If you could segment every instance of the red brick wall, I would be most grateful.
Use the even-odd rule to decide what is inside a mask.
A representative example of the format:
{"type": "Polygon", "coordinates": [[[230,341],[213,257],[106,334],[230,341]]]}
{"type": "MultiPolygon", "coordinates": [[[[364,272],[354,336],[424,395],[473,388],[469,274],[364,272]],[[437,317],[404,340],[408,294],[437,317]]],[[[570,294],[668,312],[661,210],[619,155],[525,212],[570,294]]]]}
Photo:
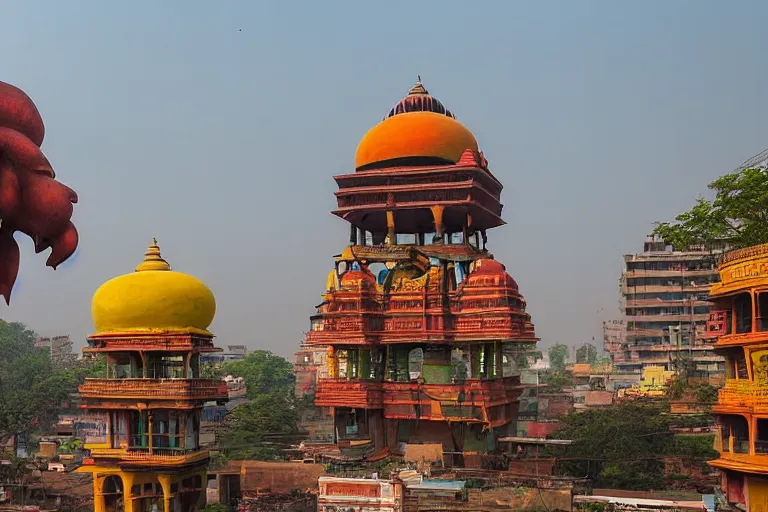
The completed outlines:
{"type": "Polygon", "coordinates": [[[527,427],[527,433],[528,437],[545,438],[556,431],[559,425],[559,422],[528,422],[527,427]]]}

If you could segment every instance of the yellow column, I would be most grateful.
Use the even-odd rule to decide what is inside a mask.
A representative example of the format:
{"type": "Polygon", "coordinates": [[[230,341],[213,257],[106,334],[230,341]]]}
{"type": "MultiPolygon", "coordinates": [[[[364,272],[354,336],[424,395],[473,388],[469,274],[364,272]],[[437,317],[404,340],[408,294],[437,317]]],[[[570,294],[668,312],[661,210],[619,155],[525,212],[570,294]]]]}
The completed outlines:
{"type": "Polygon", "coordinates": [[[102,493],[103,477],[99,477],[95,472],[93,475],[93,483],[94,505],[94,512],[105,512],[105,508],[104,497],[102,493]]]}
{"type": "Polygon", "coordinates": [[[121,473],[120,477],[123,483],[123,490],[124,512],[133,512],[134,508],[133,506],[134,502],[131,491],[134,483],[135,476],[130,473],[121,473]]]}
{"type": "Polygon", "coordinates": [[[171,479],[170,475],[166,474],[161,474],[157,476],[157,479],[161,485],[163,491],[164,499],[164,512],[171,512],[171,503],[172,499],[170,487],[171,487],[171,479]]]}

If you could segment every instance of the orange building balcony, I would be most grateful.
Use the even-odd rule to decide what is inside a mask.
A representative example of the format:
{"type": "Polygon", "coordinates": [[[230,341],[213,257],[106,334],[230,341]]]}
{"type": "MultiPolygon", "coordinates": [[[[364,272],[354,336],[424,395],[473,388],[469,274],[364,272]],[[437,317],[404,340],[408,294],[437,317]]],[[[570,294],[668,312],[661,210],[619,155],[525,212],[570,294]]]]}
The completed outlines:
{"type": "Polygon", "coordinates": [[[228,396],[227,384],[223,381],[212,379],[150,379],[140,378],[120,379],[88,378],[79,388],[82,399],[117,399],[197,401],[213,401],[226,400],[228,396]]]}
{"type": "Polygon", "coordinates": [[[732,412],[743,412],[764,413],[768,413],[768,387],[764,386],[760,386],[748,380],[727,379],[724,387],[718,391],[718,404],[712,407],[715,413],[726,414],[732,412]]]}
{"type": "Polygon", "coordinates": [[[162,448],[153,449],[145,448],[131,448],[123,449],[90,447],[90,458],[84,459],[84,465],[91,465],[107,460],[122,466],[160,466],[164,467],[187,466],[206,462],[210,457],[209,450],[189,450],[162,448]]]}
{"type": "Polygon", "coordinates": [[[768,473],[768,441],[755,440],[753,447],[748,438],[731,435],[727,428],[718,428],[715,433],[715,442],[714,447],[720,454],[719,458],[709,462],[710,465],[718,468],[750,473],[764,474],[768,473]]]}

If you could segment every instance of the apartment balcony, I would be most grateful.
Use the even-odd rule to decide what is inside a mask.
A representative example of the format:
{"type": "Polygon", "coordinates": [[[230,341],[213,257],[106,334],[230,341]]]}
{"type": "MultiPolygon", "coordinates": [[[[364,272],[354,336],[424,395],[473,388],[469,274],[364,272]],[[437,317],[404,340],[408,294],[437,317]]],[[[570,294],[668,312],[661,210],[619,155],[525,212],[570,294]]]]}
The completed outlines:
{"type": "Polygon", "coordinates": [[[659,293],[670,293],[693,292],[698,293],[707,292],[709,288],[708,284],[691,285],[687,283],[684,285],[679,284],[653,285],[642,285],[630,286],[626,284],[626,281],[623,281],[621,287],[621,292],[625,295],[659,293]]]}
{"type": "Polygon", "coordinates": [[[653,298],[651,299],[627,299],[624,306],[626,308],[636,308],[640,307],[649,308],[663,308],[676,306],[686,308],[689,312],[691,307],[710,307],[713,303],[703,300],[675,299],[665,299],[653,298]]]}
{"type": "Polygon", "coordinates": [[[680,323],[687,324],[691,322],[706,323],[709,319],[709,314],[698,314],[683,313],[679,314],[653,315],[627,315],[624,319],[628,322],[661,323],[676,324],[680,323]]]}
{"type": "Polygon", "coordinates": [[[154,449],[146,448],[112,448],[94,447],[88,448],[90,452],[90,457],[83,460],[85,466],[108,460],[121,466],[131,466],[180,467],[201,464],[206,464],[210,457],[209,450],[191,450],[167,448],[158,448],[154,449]]]}
{"type": "Polygon", "coordinates": [[[223,401],[228,399],[228,392],[227,385],[224,381],[212,379],[145,379],[141,378],[121,379],[89,378],[78,388],[83,399],[99,399],[162,400],[187,401],[223,401]]]}
{"type": "Polygon", "coordinates": [[[623,276],[626,278],[678,278],[682,277],[685,278],[702,277],[714,275],[718,273],[717,269],[691,270],[632,270],[625,272],[623,276]]]}

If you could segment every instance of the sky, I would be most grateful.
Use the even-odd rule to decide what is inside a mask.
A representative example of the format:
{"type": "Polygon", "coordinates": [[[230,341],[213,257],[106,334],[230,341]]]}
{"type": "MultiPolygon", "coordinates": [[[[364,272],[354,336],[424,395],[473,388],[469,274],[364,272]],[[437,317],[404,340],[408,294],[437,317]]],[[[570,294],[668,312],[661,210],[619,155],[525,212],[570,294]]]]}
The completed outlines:
{"type": "Polygon", "coordinates": [[[599,339],[601,321],[620,316],[618,286],[623,254],[638,252],[655,221],[666,220],[689,208],[710,182],[768,146],[768,73],[764,23],[768,16],[767,1],[509,1],[331,2],[243,1],[0,1],[0,78],[25,90],[38,106],[47,127],[43,150],[62,181],[80,194],[73,219],[81,235],[77,254],[55,272],[45,266],[46,254],[34,255],[32,241],[23,236],[21,269],[10,307],[0,302],[0,319],[24,322],[42,335],[70,334],[79,347],[93,330],[89,304],[94,291],[109,278],[133,271],[154,236],[174,269],[202,278],[217,296],[217,316],[212,326],[219,346],[242,344],[288,356],[298,348],[334,260],[348,240],[347,224],[329,213],[335,205],[333,176],[352,172],[358,142],[413,85],[417,76],[475,134],[495,176],[502,180],[505,226],[489,231],[489,248],[519,283],[543,346],[599,339]]]}

